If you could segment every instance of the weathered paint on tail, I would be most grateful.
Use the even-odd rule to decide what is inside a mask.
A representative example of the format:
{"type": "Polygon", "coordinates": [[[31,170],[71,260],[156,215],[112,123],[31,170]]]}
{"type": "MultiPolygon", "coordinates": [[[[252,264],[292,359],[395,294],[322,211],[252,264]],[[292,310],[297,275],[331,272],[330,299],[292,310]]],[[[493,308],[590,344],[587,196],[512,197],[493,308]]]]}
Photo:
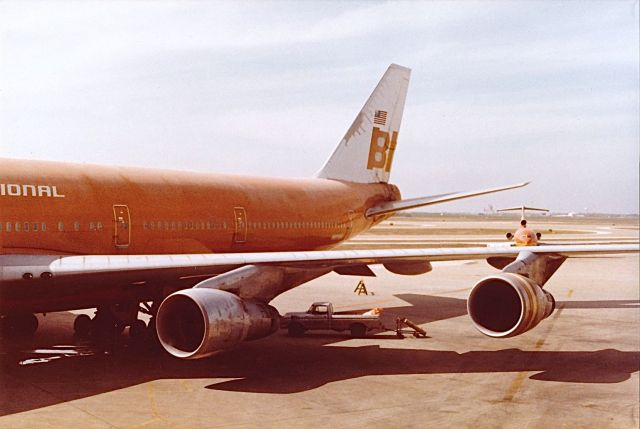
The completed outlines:
{"type": "Polygon", "coordinates": [[[388,183],[394,154],[398,139],[398,135],[405,103],[411,70],[395,64],[391,64],[329,159],[321,170],[317,173],[317,177],[322,178],[363,183],[388,183]]]}

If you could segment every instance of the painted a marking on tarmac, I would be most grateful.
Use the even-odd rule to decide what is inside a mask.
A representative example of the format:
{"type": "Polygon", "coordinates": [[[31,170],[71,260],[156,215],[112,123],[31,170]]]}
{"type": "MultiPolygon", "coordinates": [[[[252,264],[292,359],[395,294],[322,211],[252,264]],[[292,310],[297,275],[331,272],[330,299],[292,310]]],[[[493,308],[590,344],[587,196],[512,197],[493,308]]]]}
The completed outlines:
{"type": "MultiPolygon", "coordinates": [[[[529,372],[527,371],[522,371],[517,373],[514,379],[508,388],[502,400],[505,402],[511,402],[520,391],[529,372]]],[[[536,341],[534,348],[535,351],[540,351],[546,340],[546,339],[551,332],[556,321],[564,308],[564,304],[562,303],[551,319],[549,326],[544,336],[536,341]]],[[[527,363],[528,367],[533,358],[531,358],[527,363]]],[[[571,289],[569,293],[573,293],[571,289]]]]}
{"type": "Polygon", "coordinates": [[[159,413],[157,409],[157,404],[155,396],[155,391],[153,386],[153,382],[151,382],[146,384],[147,395],[149,402],[149,409],[151,413],[152,418],[134,426],[131,428],[139,428],[144,427],[157,422],[163,420],[159,413]]]}

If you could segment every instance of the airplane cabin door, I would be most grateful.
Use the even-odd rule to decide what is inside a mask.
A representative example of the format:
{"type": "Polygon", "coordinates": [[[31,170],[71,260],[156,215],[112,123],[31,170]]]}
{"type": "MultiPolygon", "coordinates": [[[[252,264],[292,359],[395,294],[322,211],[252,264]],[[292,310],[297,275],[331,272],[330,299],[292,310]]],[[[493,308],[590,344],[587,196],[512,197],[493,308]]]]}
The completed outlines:
{"type": "Polygon", "coordinates": [[[350,209],[347,213],[347,225],[345,235],[344,239],[348,239],[352,233],[353,225],[354,211],[350,209]]]}
{"type": "Polygon", "coordinates": [[[113,205],[114,217],[114,243],[117,248],[126,248],[130,245],[131,239],[131,221],[129,209],[127,205],[113,205]]]}
{"type": "Polygon", "coordinates": [[[247,238],[247,225],[246,212],[244,207],[234,207],[234,223],[235,227],[234,232],[234,237],[233,239],[234,243],[245,243],[247,238]]]}

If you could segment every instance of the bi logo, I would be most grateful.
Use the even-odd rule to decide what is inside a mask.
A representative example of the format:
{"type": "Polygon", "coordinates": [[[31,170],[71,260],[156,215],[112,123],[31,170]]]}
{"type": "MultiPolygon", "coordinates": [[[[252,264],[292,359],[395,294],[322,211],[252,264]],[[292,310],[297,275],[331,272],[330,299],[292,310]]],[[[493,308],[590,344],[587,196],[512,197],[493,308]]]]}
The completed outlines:
{"type": "Polygon", "coordinates": [[[391,137],[388,132],[382,131],[378,127],[373,127],[372,135],[371,138],[367,169],[382,168],[387,172],[390,171],[394,153],[397,143],[398,131],[393,131],[391,137]]]}

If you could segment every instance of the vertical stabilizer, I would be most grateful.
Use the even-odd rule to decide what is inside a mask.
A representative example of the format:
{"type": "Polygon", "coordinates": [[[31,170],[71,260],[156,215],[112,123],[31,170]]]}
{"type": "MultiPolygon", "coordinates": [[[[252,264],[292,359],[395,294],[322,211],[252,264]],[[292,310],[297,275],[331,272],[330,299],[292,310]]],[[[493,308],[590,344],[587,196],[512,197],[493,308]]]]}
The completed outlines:
{"type": "Polygon", "coordinates": [[[391,64],[329,159],[316,177],[362,183],[386,183],[389,179],[394,153],[396,147],[410,76],[410,69],[395,64],[391,64]]]}

